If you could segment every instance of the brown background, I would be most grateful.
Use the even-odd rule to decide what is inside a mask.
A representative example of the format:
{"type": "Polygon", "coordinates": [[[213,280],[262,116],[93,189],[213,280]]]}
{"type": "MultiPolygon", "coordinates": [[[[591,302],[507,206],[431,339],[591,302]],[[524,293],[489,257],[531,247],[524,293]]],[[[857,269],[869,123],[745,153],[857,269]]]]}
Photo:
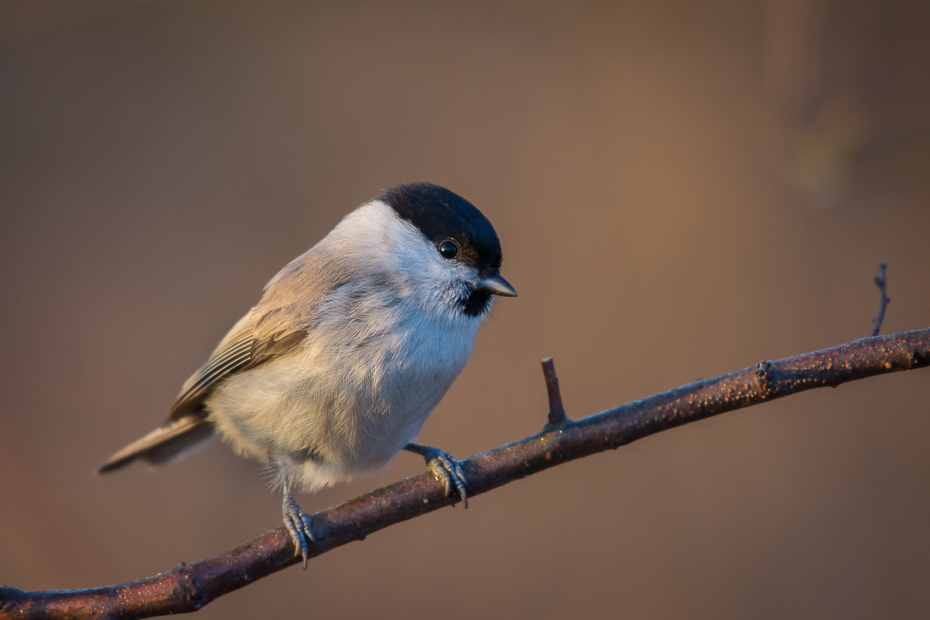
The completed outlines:
{"type": "MultiPolygon", "coordinates": [[[[81,588],[135,579],[214,554],[280,524],[280,500],[257,469],[218,444],[185,462],[152,473],[140,467],[102,478],[90,473],[110,453],[159,423],[181,384],[283,264],[315,243],[350,209],[396,183],[423,179],[446,185],[478,205],[496,226],[505,247],[504,272],[521,297],[501,300],[480,336],[471,361],[420,437],[462,458],[538,431],[547,413],[539,358],[555,356],[570,416],[582,416],[694,380],[868,335],[879,300],[872,279],[882,258],[891,261],[887,333],[930,325],[930,43],[930,2],[793,0],[763,2],[479,3],[87,2],[4,2],[0,20],[0,582],[28,589],[81,588]]],[[[533,477],[480,498],[467,510],[445,510],[388,530],[218,600],[200,614],[203,618],[312,617],[444,617],[817,618],[925,617],[930,606],[930,374],[924,370],[794,397],[682,428],[533,477]]],[[[420,458],[404,454],[385,474],[298,500],[312,512],[424,469],[420,458]]]]}

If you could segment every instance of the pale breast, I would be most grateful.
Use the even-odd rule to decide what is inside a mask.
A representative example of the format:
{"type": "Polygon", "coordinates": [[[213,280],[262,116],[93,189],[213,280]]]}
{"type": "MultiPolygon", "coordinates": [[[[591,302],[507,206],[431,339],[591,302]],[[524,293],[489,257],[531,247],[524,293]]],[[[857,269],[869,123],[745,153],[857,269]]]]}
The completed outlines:
{"type": "Polygon", "coordinates": [[[255,369],[230,378],[209,401],[211,419],[225,439],[240,453],[274,464],[292,478],[312,489],[385,466],[416,434],[469,359],[481,320],[449,320],[413,309],[397,296],[346,285],[333,293],[319,311],[310,335],[292,352],[255,369]]]}

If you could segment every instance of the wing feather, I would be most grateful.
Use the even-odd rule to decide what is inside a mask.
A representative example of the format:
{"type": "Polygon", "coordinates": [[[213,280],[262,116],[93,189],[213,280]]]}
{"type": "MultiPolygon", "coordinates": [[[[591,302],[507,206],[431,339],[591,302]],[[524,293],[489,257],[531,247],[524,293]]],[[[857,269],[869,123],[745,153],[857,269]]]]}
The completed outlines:
{"type": "Polygon", "coordinates": [[[300,343],[312,329],[314,315],[323,298],[353,278],[351,265],[341,254],[326,247],[329,236],[316,246],[287,265],[267,285],[261,301],[234,326],[204,365],[185,383],[177,400],[171,409],[170,420],[176,420],[190,415],[205,416],[202,405],[203,400],[225,379],[239,372],[246,371],[287,352],[300,343]]]}
{"type": "Polygon", "coordinates": [[[202,367],[189,378],[171,409],[168,420],[160,427],[113,455],[99,471],[104,472],[121,467],[140,458],[159,464],[170,460],[197,443],[201,443],[212,435],[213,427],[207,420],[208,411],[204,407],[204,400],[224,381],[236,373],[245,372],[270,360],[287,353],[303,341],[313,328],[315,313],[325,297],[351,280],[354,274],[351,263],[328,245],[333,241],[328,237],[313,248],[292,261],[269,282],[259,303],[234,326],[202,367]]]}
{"type": "Polygon", "coordinates": [[[203,414],[201,404],[204,398],[223,380],[239,372],[253,368],[272,358],[286,353],[302,341],[307,335],[307,330],[296,330],[286,335],[276,334],[264,339],[260,339],[250,336],[232,341],[228,345],[222,346],[208,359],[207,363],[187,381],[171,410],[170,419],[175,420],[192,415],[203,414]]]}
{"type": "Polygon", "coordinates": [[[251,358],[251,352],[255,339],[250,336],[233,342],[215,352],[201,368],[185,383],[173,409],[200,396],[220,379],[248,364],[251,358]]]}

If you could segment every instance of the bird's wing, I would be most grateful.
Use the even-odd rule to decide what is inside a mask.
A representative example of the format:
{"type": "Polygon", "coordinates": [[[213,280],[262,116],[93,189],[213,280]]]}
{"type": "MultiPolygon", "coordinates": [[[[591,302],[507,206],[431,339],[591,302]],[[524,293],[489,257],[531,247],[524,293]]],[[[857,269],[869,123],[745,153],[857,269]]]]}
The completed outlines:
{"type": "Polygon", "coordinates": [[[294,348],[312,331],[314,315],[324,297],[348,281],[352,275],[338,265],[320,264],[321,253],[314,248],[293,261],[271,280],[260,303],[256,306],[233,327],[204,365],[187,380],[170,411],[169,422],[191,416],[206,416],[202,401],[225,379],[237,373],[249,370],[294,348]]]}
{"type": "Polygon", "coordinates": [[[285,353],[301,342],[308,334],[307,329],[299,329],[286,334],[280,333],[262,339],[256,338],[251,335],[232,341],[216,351],[200,369],[187,381],[171,410],[170,419],[176,420],[196,412],[205,397],[222,381],[232,375],[254,367],[278,355],[285,353]]]}

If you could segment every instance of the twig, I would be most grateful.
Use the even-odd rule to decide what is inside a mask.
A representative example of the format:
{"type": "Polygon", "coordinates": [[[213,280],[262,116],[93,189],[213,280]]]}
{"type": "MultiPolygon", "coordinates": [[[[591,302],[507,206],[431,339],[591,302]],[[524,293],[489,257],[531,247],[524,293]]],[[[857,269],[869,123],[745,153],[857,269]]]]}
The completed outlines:
{"type": "Polygon", "coordinates": [[[564,423],[567,419],[561,396],[559,384],[552,358],[546,358],[542,359],[541,363],[545,379],[549,404],[548,423],[548,427],[556,427],[564,423]]]}
{"type": "MultiPolygon", "coordinates": [[[[670,428],[814,388],[832,386],[877,375],[930,366],[930,328],[886,336],[862,339],[829,349],[763,363],[712,379],[699,381],[547,430],[461,462],[473,497],[554,466],[623,445],[670,428]]],[[[0,618],[82,619],[87,618],[139,618],[195,611],[218,597],[301,561],[297,558],[290,538],[281,526],[253,540],[204,561],[178,567],[161,574],[128,583],[84,590],[28,592],[0,586],[0,618]]],[[[445,498],[439,481],[427,474],[421,474],[313,515],[313,523],[319,544],[310,549],[313,557],[398,523],[452,504],[454,498],[445,498]]]]}
{"type": "Polygon", "coordinates": [[[878,336],[882,325],[887,305],[891,302],[886,293],[886,289],[887,283],[886,276],[887,260],[882,260],[879,268],[880,274],[874,278],[875,285],[879,288],[881,295],[880,309],[877,317],[873,321],[873,329],[871,335],[873,337],[878,336]]]}

